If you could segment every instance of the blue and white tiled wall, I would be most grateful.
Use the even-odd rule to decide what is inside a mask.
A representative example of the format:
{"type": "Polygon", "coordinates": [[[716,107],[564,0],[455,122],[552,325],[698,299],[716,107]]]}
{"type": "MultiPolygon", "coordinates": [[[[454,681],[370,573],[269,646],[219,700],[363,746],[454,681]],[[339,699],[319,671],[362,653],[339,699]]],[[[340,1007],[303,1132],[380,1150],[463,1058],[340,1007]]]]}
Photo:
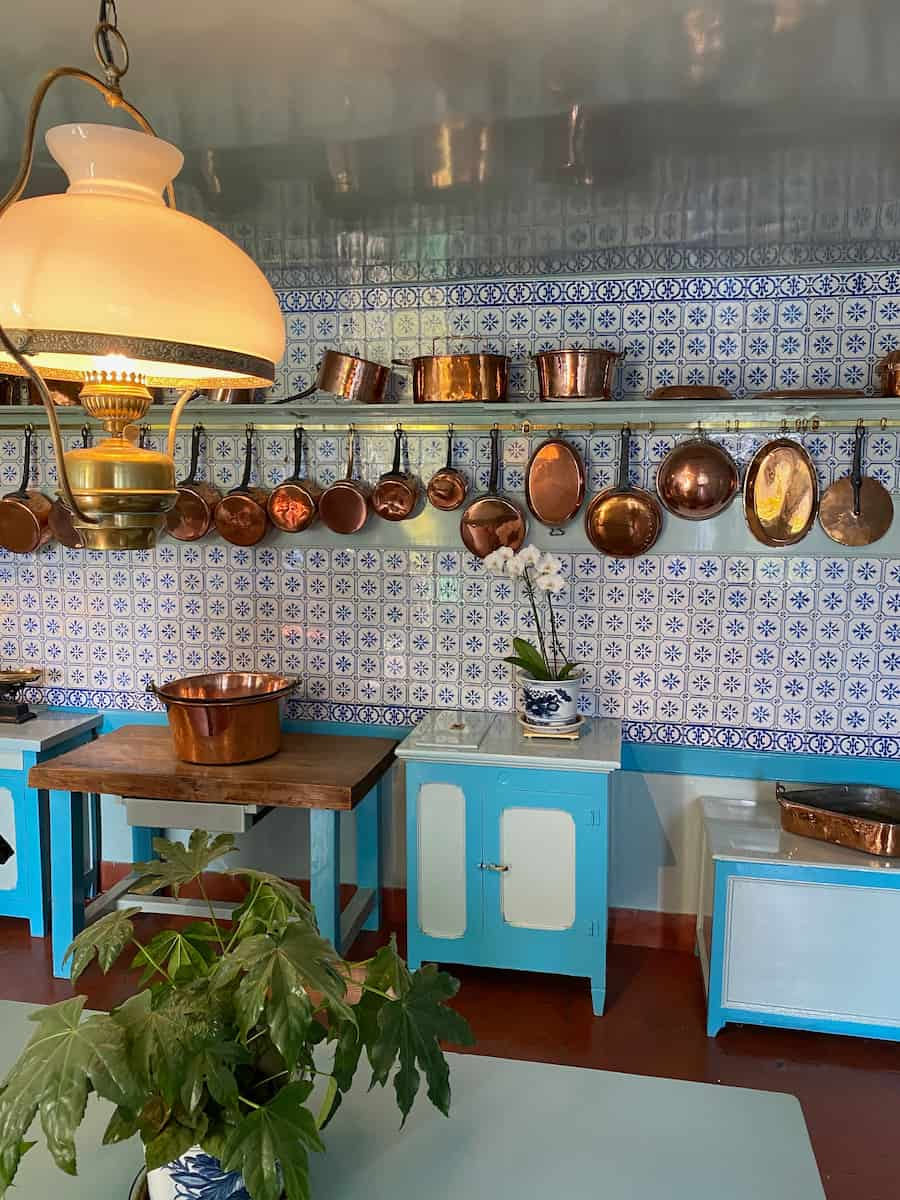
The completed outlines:
{"type": "MultiPolygon", "coordinates": [[[[290,711],[298,717],[401,725],[434,705],[509,711],[516,702],[504,656],[513,631],[529,632],[530,615],[522,600],[454,544],[389,550],[376,541],[323,548],[313,532],[244,550],[209,539],[198,545],[162,544],[151,553],[102,555],[47,547],[36,557],[0,558],[0,660],[45,665],[50,702],[113,709],[154,708],[145,682],[209,670],[255,666],[299,675],[302,682],[290,711]]],[[[624,717],[626,738],[637,741],[886,758],[900,758],[900,559],[863,551],[848,557],[804,554],[802,545],[789,554],[654,554],[631,562],[575,552],[562,555],[568,579],[562,622],[573,655],[585,663],[583,710],[624,717]]],[[[288,331],[287,387],[304,383],[321,350],[334,345],[386,360],[422,350],[440,330],[481,332],[519,359],[513,382],[521,395],[531,388],[524,355],[541,346],[611,341],[628,351],[618,390],[626,400],[672,378],[721,381],[739,392],[792,384],[871,387],[873,357],[900,344],[900,272],[564,280],[283,292],[288,331]]],[[[851,437],[826,429],[802,435],[825,486],[850,465],[851,437]]],[[[900,487],[899,435],[890,428],[868,438],[869,470],[896,493],[900,487]]],[[[324,484],[342,473],[345,443],[332,433],[309,433],[310,471],[324,484]]],[[[611,482],[617,452],[613,438],[572,436],[587,460],[591,490],[611,482]]],[[[283,478],[290,448],[284,435],[259,431],[257,473],[268,484],[283,478]]],[[[632,448],[632,478],[648,483],[673,434],[640,434],[632,448]]],[[[226,487],[237,479],[240,437],[223,431],[212,436],[213,476],[226,487]]],[[[523,435],[504,439],[504,488],[517,494],[534,439],[523,435]]],[[[462,433],[457,448],[460,465],[484,485],[487,471],[488,439],[462,433]]],[[[425,477],[444,457],[442,437],[410,435],[410,466],[425,477]]],[[[389,436],[361,434],[361,473],[374,480],[389,460],[389,436]]],[[[17,434],[0,438],[3,484],[15,483],[21,456],[17,434]]],[[[743,466],[764,436],[757,432],[724,438],[743,466]]],[[[52,482],[46,437],[41,437],[35,481],[52,482]]]]}

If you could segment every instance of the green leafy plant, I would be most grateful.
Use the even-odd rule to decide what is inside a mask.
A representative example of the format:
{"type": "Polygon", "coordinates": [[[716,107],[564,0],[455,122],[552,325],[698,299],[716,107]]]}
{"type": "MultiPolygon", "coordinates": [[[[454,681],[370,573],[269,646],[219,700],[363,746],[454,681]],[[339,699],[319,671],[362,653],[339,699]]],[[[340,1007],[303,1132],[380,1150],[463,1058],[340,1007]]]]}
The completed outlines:
{"type": "MultiPolygon", "coordinates": [[[[103,1138],[106,1145],[140,1134],[149,1170],[168,1164],[198,1144],[227,1171],[240,1171],[252,1200],[307,1200],[310,1194],[308,1156],[325,1148],[320,1135],[350,1088],[364,1054],[371,1068],[371,1087],[392,1081],[403,1124],[424,1079],[429,1100],[446,1116],[450,1103],[449,1070],[439,1042],[469,1045],[473,1039],[467,1022],[446,1004],[457,992],[458,982],[430,965],[410,973],[392,941],[367,962],[347,963],[319,934],[312,908],[298,887],[266,872],[240,868],[226,873],[244,879],[249,890],[230,923],[218,922],[210,904],[210,919],[163,931],[143,943],[135,934],[135,908],[111,913],[84,930],[68,949],[74,982],[95,958],[104,974],[128,951],[142,989],[108,1014],[83,1015],[85,996],[75,997],[32,1014],[37,1029],[0,1087],[0,1197],[11,1186],[23,1154],[35,1143],[26,1140],[36,1116],[56,1165],[69,1174],[77,1172],[74,1138],[92,1092],[115,1105],[103,1138]],[[325,1076],[324,1098],[313,1112],[309,1102],[317,1076],[325,1076]]],[[[194,831],[187,846],[156,838],[157,861],[141,864],[135,890],[145,893],[197,883],[204,898],[202,873],[234,848],[233,838],[194,831]]]]}

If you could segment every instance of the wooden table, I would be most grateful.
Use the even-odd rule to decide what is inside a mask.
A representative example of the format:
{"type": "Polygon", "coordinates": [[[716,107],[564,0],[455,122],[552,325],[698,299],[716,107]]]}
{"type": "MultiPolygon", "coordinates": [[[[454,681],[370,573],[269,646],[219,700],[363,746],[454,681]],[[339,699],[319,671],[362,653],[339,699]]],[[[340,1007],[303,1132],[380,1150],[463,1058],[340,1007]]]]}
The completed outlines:
{"type": "MultiPolygon", "coordinates": [[[[361,928],[378,929],[380,920],[381,807],[387,774],[394,759],[395,741],[385,738],[285,733],[281,752],[258,762],[225,767],[185,763],[175,758],[168,728],[160,725],[126,725],[29,771],[30,786],[49,791],[52,898],[53,969],[55,977],[69,977],[62,960],[68,945],[79,929],[114,908],[137,905],[148,911],[194,913],[198,902],[129,895],[133,874],[86,906],[83,881],[85,794],[97,792],[141,799],[199,804],[305,808],[310,810],[311,894],[322,933],[343,951],[361,928]],[[357,816],[357,892],[342,914],[340,903],[340,813],[354,809],[357,816]]],[[[157,828],[134,830],[133,847],[135,860],[150,859],[157,828]]]]}

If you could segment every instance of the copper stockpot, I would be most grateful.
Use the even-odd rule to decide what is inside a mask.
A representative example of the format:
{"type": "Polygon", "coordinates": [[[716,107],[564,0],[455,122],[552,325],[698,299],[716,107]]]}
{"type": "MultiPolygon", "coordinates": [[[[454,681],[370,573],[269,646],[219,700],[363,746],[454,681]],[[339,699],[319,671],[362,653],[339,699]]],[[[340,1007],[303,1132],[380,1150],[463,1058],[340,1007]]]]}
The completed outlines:
{"type": "Polygon", "coordinates": [[[248,546],[257,544],[264,536],[268,527],[267,503],[268,494],[265,489],[250,485],[252,466],[253,436],[253,426],[248,424],[246,432],[244,472],[240,483],[228,492],[215,508],[214,519],[216,528],[224,539],[235,545],[248,546]]]}
{"type": "Polygon", "coordinates": [[[491,463],[488,493],[478,497],[465,508],[460,523],[460,532],[463,543],[471,553],[482,559],[501,547],[508,547],[517,552],[524,541],[527,530],[526,518],[517,504],[501,495],[498,490],[500,454],[499,441],[499,429],[495,426],[491,432],[491,463]]]}
{"type": "Polygon", "coordinates": [[[537,367],[541,401],[587,399],[610,400],[614,370],[618,361],[624,357],[624,352],[602,349],[561,349],[537,353],[533,357],[537,367]]]}
{"type": "Polygon", "coordinates": [[[48,522],[53,502],[41,492],[29,488],[31,469],[31,455],[34,430],[33,425],[27,425],[25,431],[24,458],[21,482],[19,488],[0,499],[0,547],[15,553],[31,553],[47,542],[52,535],[48,522]]]}
{"type": "Polygon", "coordinates": [[[331,393],[353,403],[382,404],[390,373],[389,368],[379,363],[335,350],[327,350],[319,365],[316,382],[310,387],[296,394],[274,401],[277,405],[303,399],[319,391],[331,393]]]}
{"type": "Polygon", "coordinates": [[[297,686],[297,681],[286,676],[264,673],[223,672],[186,677],[158,687],[148,683],[148,689],[165,705],[176,756],[183,761],[208,764],[229,765],[262,759],[277,753],[281,745],[280,700],[297,686]]]}
{"type": "Polygon", "coordinates": [[[447,456],[445,466],[434,473],[427,486],[427,497],[432,506],[442,511],[454,511],[460,508],[464,502],[468,491],[468,484],[464,475],[453,466],[453,428],[451,424],[448,428],[447,441],[447,456]]]}
{"type": "Polygon", "coordinates": [[[884,356],[876,365],[876,371],[880,377],[882,386],[881,391],[882,396],[894,398],[900,397],[900,350],[893,350],[884,356]]]}
{"type": "Polygon", "coordinates": [[[310,480],[304,477],[302,472],[303,448],[303,427],[298,425],[293,432],[294,460],[293,472],[272,491],[267,503],[267,511],[272,524],[281,531],[294,533],[306,530],[316,520],[321,489],[310,480]]]}
{"type": "Polygon", "coordinates": [[[399,425],[394,434],[395,441],[393,463],[390,471],[381,475],[374,489],[371,500],[372,506],[377,515],[383,519],[394,522],[406,520],[412,515],[416,505],[419,489],[418,482],[412,474],[401,470],[401,461],[403,434],[399,425]]]}
{"type": "MultiPolygon", "coordinates": [[[[412,370],[413,403],[497,403],[506,401],[507,397],[510,360],[508,356],[494,353],[448,354],[441,355],[435,353],[415,357],[410,360],[392,359],[393,364],[412,370]]],[[[434,338],[433,349],[440,339],[434,338]]]]}
{"type": "Polygon", "coordinates": [[[604,489],[591,500],[585,516],[585,527],[588,538],[595,548],[608,555],[626,558],[635,557],[648,552],[656,542],[662,529],[662,513],[656,500],[648,491],[629,485],[629,462],[631,429],[626,425],[621,432],[619,470],[616,485],[604,489]]]}
{"type": "MultiPolygon", "coordinates": [[[[48,523],[52,538],[67,548],[74,549],[83,548],[84,544],[80,531],[75,527],[73,511],[58,497],[53,503],[49,514],[48,523]]],[[[82,448],[86,449],[90,447],[92,439],[91,428],[86,424],[81,427],[82,448]]]]}
{"type": "Polygon", "coordinates": [[[368,485],[353,478],[355,429],[351,426],[348,431],[348,455],[346,476],[328,486],[319,498],[319,515],[324,524],[335,533],[352,534],[359,532],[367,522],[370,510],[370,489],[368,485]]]}
{"type": "Polygon", "coordinates": [[[194,541],[206,535],[212,526],[216,508],[222,499],[221,491],[211,483],[198,480],[196,476],[198,467],[200,444],[204,430],[202,424],[195,424],[192,430],[190,463],[187,477],[177,484],[177,497],[175,505],[166,515],[167,531],[176,539],[182,541],[194,541]]]}
{"type": "Polygon", "coordinates": [[[664,507],[674,515],[687,520],[696,521],[712,518],[722,512],[731,504],[740,487],[740,472],[733,458],[724,447],[701,436],[688,439],[674,445],[659,465],[656,476],[656,491],[664,507]]]}

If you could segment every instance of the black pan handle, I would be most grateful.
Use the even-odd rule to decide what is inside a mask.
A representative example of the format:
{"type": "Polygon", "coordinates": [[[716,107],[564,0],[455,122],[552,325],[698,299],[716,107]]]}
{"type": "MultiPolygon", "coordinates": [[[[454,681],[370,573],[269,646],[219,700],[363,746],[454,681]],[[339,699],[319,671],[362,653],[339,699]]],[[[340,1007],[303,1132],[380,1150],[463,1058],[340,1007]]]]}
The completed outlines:
{"type": "Polygon", "coordinates": [[[856,426],[854,438],[854,449],[851,473],[851,480],[853,499],[853,516],[859,518],[861,509],[862,463],[862,452],[865,433],[865,428],[861,421],[856,426]]]}
{"type": "Polygon", "coordinates": [[[500,438],[499,426],[494,425],[491,430],[491,463],[488,492],[492,495],[497,495],[499,482],[500,438]]]}
{"type": "Polygon", "coordinates": [[[302,425],[296,425],[293,434],[294,461],[292,479],[296,481],[302,479],[303,451],[303,439],[304,431],[302,425]]]}
{"type": "Polygon", "coordinates": [[[246,428],[245,441],[245,454],[243,475],[240,482],[236,487],[232,489],[232,494],[245,492],[249,486],[252,469],[253,438],[254,428],[252,424],[248,424],[246,428]]]}
{"type": "Polygon", "coordinates": [[[196,474],[198,469],[201,440],[203,432],[203,428],[202,424],[198,423],[192,427],[190,454],[190,461],[188,475],[184,483],[193,484],[196,480],[196,474]]]}
{"type": "Polygon", "coordinates": [[[30,424],[25,426],[24,437],[24,459],[20,487],[11,495],[23,499],[27,497],[31,474],[31,463],[32,443],[34,435],[34,426],[30,424]]]}
{"type": "Polygon", "coordinates": [[[394,448],[394,455],[391,471],[391,475],[398,476],[400,473],[403,433],[399,426],[398,426],[394,434],[395,443],[394,448]]]}
{"type": "Polygon", "coordinates": [[[628,490],[629,484],[629,468],[631,432],[630,426],[624,425],[621,431],[619,468],[617,486],[618,490],[628,490]]]}
{"type": "Polygon", "coordinates": [[[82,445],[85,449],[89,448],[92,443],[92,432],[90,427],[85,423],[81,428],[82,445]]]}
{"type": "Polygon", "coordinates": [[[314,394],[318,389],[318,380],[309,387],[301,391],[285,397],[268,402],[274,405],[281,405],[304,399],[314,394]]]}
{"type": "Polygon", "coordinates": [[[453,470],[453,425],[448,425],[447,442],[447,454],[446,458],[445,469],[449,470],[453,470]]]}

